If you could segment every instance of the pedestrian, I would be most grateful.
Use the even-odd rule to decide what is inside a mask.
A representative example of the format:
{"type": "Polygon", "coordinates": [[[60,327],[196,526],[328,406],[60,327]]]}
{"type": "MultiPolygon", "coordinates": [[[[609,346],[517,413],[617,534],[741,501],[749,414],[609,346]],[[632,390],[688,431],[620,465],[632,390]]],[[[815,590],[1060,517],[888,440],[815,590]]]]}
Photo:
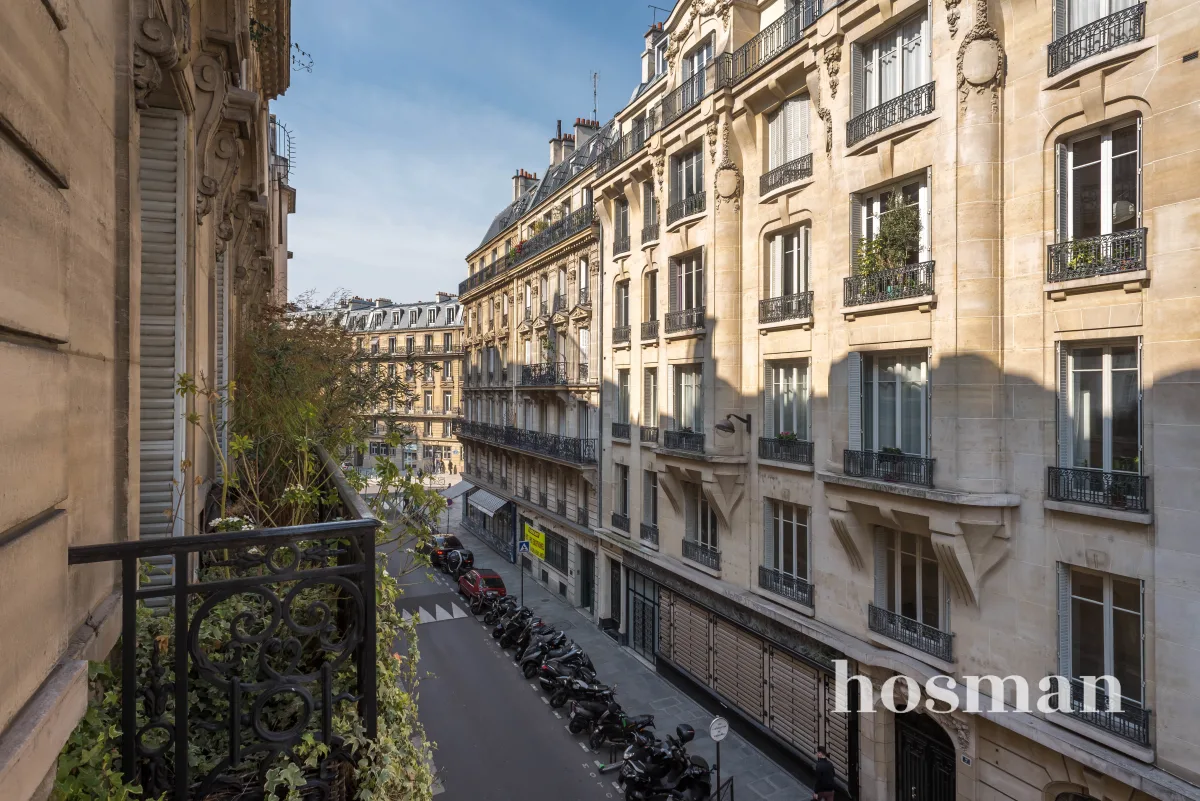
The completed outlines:
{"type": "Polygon", "coordinates": [[[829,761],[827,749],[823,746],[816,749],[817,760],[814,766],[814,775],[813,800],[818,801],[833,801],[836,788],[833,764],[829,761]]]}

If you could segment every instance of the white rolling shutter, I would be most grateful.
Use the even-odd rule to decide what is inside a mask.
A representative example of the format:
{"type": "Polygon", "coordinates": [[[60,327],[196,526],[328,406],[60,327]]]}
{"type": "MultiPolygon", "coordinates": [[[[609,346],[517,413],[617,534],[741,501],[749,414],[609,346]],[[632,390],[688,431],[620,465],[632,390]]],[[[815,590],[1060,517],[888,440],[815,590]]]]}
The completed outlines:
{"type": "Polygon", "coordinates": [[[1056,565],[1057,579],[1058,635],[1058,675],[1070,677],[1071,673],[1071,633],[1070,628],[1071,616],[1070,595],[1071,591],[1070,582],[1070,568],[1061,562],[1056,565]]]}
{"type": "MultiPolygon", "coordinates": [[[[148,539],[182,534],[180,521],[172,518],[177,486],[181,486],[180,464],[183,454],[182,405],[174,390],[183,352],[183,330],[179,322],[184,286],[179,279],[180,245],[186,231],[181,218],[183,183],[179,176],[181,157],[181,119],[175,112],[144,111],[140,116],[140,153],[139,194],[141,207],[140,376],[139,462],[140,466],[139,536],[148,539]]],[[[151,575],[151,583],[170,583],[170,557],[150,561],[159,569],[151,575]]]]}
{"type": "Polygon", "coordinates": [[[819,690],[821,675],[816,669],[780,650],[770,648],[769,695],[767,726],[801,753],[812,754],[821,743],[819,739],[819,690]]]}
{"type": "Polygon", "coordinates": [[[746,714],[761,723],[765,718],[763,641],[737,626],[718,617],[716,621],[714,644],[714,664],[713,687],[746,714]]]}

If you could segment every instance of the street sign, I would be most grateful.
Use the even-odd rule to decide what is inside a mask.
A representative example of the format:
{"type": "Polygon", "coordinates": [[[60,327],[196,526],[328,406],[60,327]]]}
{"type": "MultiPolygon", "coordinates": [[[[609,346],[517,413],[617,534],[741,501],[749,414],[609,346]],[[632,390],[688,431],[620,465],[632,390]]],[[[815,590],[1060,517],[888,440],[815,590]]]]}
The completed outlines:
{"type": "Polygon", "coordinates": [[[530,553],[539,559],[545,560],[546,538],[544,533],[537,529],[526,523],[524,526],[525,539],[530,543],[530,553]]]}
{"type": "Polygon", "coordinates": [[[526,553],[530,552],[530,544],[528,540],[520,540],[518,543],[518,553],[526,553]]]}
{"type": "Polygon", "coordinates": [[[719,743],[726,737],[729,731],[729,723],[724,717],[715,717],[711,723],[709,731],[711,739],[715,742],[719,743]]]}

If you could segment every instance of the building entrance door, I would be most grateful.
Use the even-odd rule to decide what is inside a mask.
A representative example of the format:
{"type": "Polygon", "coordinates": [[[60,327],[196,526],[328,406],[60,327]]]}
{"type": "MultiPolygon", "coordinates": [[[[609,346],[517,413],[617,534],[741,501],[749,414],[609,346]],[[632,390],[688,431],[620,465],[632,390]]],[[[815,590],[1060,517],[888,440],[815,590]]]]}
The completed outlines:
{"type": "Polygon", "coordinates": [[[621,588],[622,584],[621,577],[622,563],[610,557],[609,562],[610,588],[610,617],[613,622],[612,627],[614,632],[619,630],[621,619],[621,588]]]}
{"type": "Polygon", "coordinates": [[[955,753],[953,744],[943,729],[926,714],[907,713],[895,715],[897,780],[895,801],[955,801],[955,753]]]}
{"type": "Polygon", "coordinates": [[[579,546],[579,576],[580,594],[579,605],[590,611],[594,611],[595,580],[595,552],[579,546]]]}
{"type": "Polygon", "coordinates": [[[658,605],[658,588],[656,584],[638,573],[631,570],[628,575],[629,615],[629,646],[650,663],[655,663],[658,637],[657,629],[659,612],[658,605]]]}

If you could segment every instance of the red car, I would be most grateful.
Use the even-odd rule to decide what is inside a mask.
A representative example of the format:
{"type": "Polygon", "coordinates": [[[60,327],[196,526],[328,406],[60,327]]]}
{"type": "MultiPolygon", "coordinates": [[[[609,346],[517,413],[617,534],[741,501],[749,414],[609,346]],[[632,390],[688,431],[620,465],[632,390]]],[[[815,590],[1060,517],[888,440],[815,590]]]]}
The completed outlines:
{"type": "Polygon", "coordinates": [[[489,596],[500,597],[506,595],[506,589],[502,578],[496,571],[486,568],[470,569],[458,579],[459,590],[460,594],[470,599],[480,598],[489,596]]]}

